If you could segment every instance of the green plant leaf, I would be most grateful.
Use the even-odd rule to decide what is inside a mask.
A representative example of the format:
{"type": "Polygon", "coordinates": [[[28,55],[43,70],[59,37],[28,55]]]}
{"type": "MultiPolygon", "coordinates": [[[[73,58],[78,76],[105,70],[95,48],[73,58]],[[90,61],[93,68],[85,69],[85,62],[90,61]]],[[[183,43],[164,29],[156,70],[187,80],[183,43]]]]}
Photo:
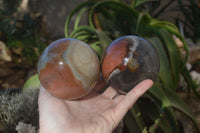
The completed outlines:
{"type": "Polygon", "coordinates": [[[163,47],[163,45],[161,41],[160,41],[158,37],[154,37],[152,38],[148,38],[148,42],[149,40],[150,42],[155,48],[159,56],[160,62],[160,68],[159,77],[162,82],[166,88],[173,88],[174,86],[173,78],[170,70],[170,67],[166,52],[165,51],[163,47]]]}
{"type": "Polygon", "coordinates": [[[163,28],[165,29],[173,35],[175,35],[182,41],[186,52],[186,56],[184,60],[183,67],[186,63],[188,58],[188,49],[187,45],[185,41],[181,35],[178,29],[175,25],[171,23],[166,21],[162,21],[155,19],[151,19],[150,24],[152,26],[158,28],[163,28]]]}
{"type": "Polygon", "coordinates": [[[125,16],[125,14],[132,14],[134,16],[138,16],[138,12],[134,9],[130,7],[123,3],[117,1],[111,0],[106,0],[104,1],[100,1],[95,4],[90,11],[89,16],[89,23],[91,27],[95,29],[95,26],[93,22],[93,15],[96,10],[101,7],[105,7],[109,9],[113,9],[112,10],[117,12],[118,11],[120,12],[123,11],[125,16]]]}
{"type": "Polygon", "coordinates": [[[76,29],[79,25],[81,19],[84,13],[88,11],[89,9],[89,7],[87,7],[80,9],[80,10],[77,15],[74,23],[74,29],[76,29]]]}
{"type": "Polygon", "coordinates": [[[140,98],[145,100],[141,100],[137,105],[138,105],[140,110],[139,111],[141,112],[137,113],[141,115],[141,117],[143,116],[148,118],[152,121],[152,125],[149,127],[149,131],[152,133],[156,132],[157,128],[162,129],[163,132],[168,133],[172,133],[172,130],[170,125],[169,124],[168,120],[167,120],[165,115],[161,107],[160,108],[160,104],[161,104],[159,100],[158,100],[159,102],[157,103],[153,100],[152,100],[151,96],[150,96],[146,94],[145,94],[143,98],[140,98]]]}
{"type": "Polygon", "coordinates": [[[151,19],[150,25],[153,26],[161,28],[165,28],[164,27],[169,31],[175,31],[171,33],[176,34],[174,33],[178,34],[177,33],[179,34],[179,30],[178,29],[175,25],[170,22],[166,21],[162,21],[157,19],[151,19]]]}
{"type": "Polygon", "coordinates": [[[172,133],[171,127],[170,126],[164,115],[160,114],[160,117],[159,117],[153,121],[155,122],[150,128],[150,132],[152,133],[156,132],[156,130],[159,126],[161,128],[163,132],[168,133],[172,133]]]}
{"type": "Polygon", "coordinates": [[[189,71],[186,67],[186,65],[183,69],[183,71],[181,72],[184,78],[187,83],[188,87],[187,85],[187,88],[190,94],[190,89],[192,89],[195,95],[199,98],[200,98],[200,94],[198,93],[196,89],[197,89],[197,88],[194,83],[190,75],[189,71]]]}
{"type": "Polygon", "coordinates": [[[92,34],[92,35],[96,34],[95,30],[88,26],[81,26],[77,27],[75,30],[74,29],[70,35],[70,37],[75,38],[76,38],[80,35],[87,34],[92,34]]]}
{"type": "Polygon", "coordinates": [[[96,33],[101,43],[102,48],[104,49],[108,48],[107,47],[112,41],[106,34],[105,32],[96,30],[96,33]]]}
{"type": "Polygon", "coordinates": [[[198,126],[197,122],[194,115],[192,113],[187,106],[178,95],[171,90],[170,89],[166,89],[165,92],[165,93],[173,107],[174,107],[184,113],[191,119],[195,126],[198,132],[200,131],[199,127],[198,126]]]}
{"type": "Polygon", "coordinates": [[[136,121],[139,128],[141,132],[145,132],[143,133],[147,132],[147,130],[143,119],[141,115],[141,113],[138,107],[137,102],[130,110],[130,111],[135,119],[135,121],[136,121]]]}
{"type": "Polygon", "coordinates": [[[178,133],[178,129],[176,119],[174,115],[172,105],[169,100],[162,88],[160,87],[158,83],[154,83],[153,87],[149,90],[149,91],[154,98],[157,102],[159,104],[161,104],[161,106],[164,112],[167,117],[167,119],[168,119],[171,126],[172,132],[173,133],[178,133]]]}
{"type": "Polygon", "coordinates": [[[77,6],[69,15],[66,20],[65,26],[64,30],[65,29],[64,31],[65,35],[65,37],[69,37],[69,32],[68,29],[69,31],[69,27],[71,20],[71,19],[77,12],[83,8],[87,7],[88,5],[90,7],[91,6],[96,2],[93,1],[88,1],[84,2],[77,6]]]}
{"type": "Polygon", "coordinates": [[[99,41],[95,42],[91,44],[90,45],[91,48],[96,52],[100,59],[102,57],[103,51],[102,46],[101,48],[101,43],[102,42],[99,41]]]}
{"type": "Polygon", "coordinates": [[[129,110],[124,118],[124,123],[128,129],[130,133],[141,133],[141,131],[138,125],[138,124],[130,111],[129,110]]]}
{"type": "Polygon", "coordinates": [[[179,80],[181,64],[180,52],[179,49],[172,36],[168,31],[164,29],[160,29],[160,37],[164,44],[167,49],[168,54],[171,68],[172,73],[174,82],[175,84],[174,89],[178,88],[177,87],[178,82],[179,80]]]}
{"type": "Polygon", "coordinates": [[[150,18],[149,14],[145,13],[139,13],[139,15],[137,19],[136,32],[140,31],[138,30],[141,24],[142,27],[142,22],[145,21],[150,21],[151,20],[151,16],[150,18]]]}
{"type": "Polygon", "coordinates": [[[143,4],[147,2],[155,1],[159,1],[157,0],[133,0],[132,5],[133,8],[136,8],[143,4]]]}
{"type": "Polygon", "coordinates": [[[23,91],[25,91],[29,89],[39,89],[40,85],[40,83],[39,79],[38,74],[36,74],[34,75],[27,80],[24,84],[22,88],[23,91]]]}
{"type": "MultiPolygon", "coordinates": [[[[185,114],[191,119],[195,126],[197,131],[199,132],[199,130],[197,122],[194,116],[185,103],[180,99],[178,95],[175,94],[173,90],[169,89],[165,89],[165,91],[161,91],[162,89],[158,86],[160,85],[156,84],[149,90],[151,94],[152,94],[158,99],[163,102],[162,103],[163,108],[168,109],[169,106],[171,108],[172,106],[177,109],[184,113],[185,114]]],[[[170,110],[166,111],[171,114],[171,111],[170,110]]]]}

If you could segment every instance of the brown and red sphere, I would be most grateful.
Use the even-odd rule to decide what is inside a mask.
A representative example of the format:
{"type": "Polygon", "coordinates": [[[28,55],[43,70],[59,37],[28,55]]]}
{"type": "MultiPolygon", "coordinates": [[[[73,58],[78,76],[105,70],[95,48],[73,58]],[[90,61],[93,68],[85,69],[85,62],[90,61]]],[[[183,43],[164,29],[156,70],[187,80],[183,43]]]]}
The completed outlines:
{"type": "Polygon", "coordinates": [[[40,81],[44,88],[50,92],[53,95],[59,98],[70,100],[80,98],[88,94],[94,87],[99,77],[100,67],[99,60],[95,52],[85,43],[79,40],[70,38],[63,38],[52,43],[45,49],[40,57],[38,64],[38,73],[40,81]]]}
{"type": "Polygon", "coordinates": [[[109,85],[116,89],[121,93],[126,93],[128,92],[135,86],[140,82],[145,79],[150,79],[155,80],[158,74],[160,65],[159,58],[157,53],[154,47],[147,41],[140,37],[131,35],[133,36],[124,36],[117,39],[110,44],[104,53],[104,56],[102,62],[102,73],[105,79],[109,85]]]}

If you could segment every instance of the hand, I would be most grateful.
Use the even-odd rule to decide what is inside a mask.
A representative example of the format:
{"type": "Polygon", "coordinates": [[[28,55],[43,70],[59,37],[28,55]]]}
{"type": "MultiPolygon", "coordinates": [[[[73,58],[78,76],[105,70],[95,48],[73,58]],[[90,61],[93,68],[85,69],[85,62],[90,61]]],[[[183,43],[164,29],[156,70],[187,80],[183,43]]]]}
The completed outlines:
{"type": "Polygon", "coordinates": [[[99,133],[111,133],[117,126],[127,112],[133,105],[137,100],[140,97],[154,84],[151,80],[145,80],[140,83],[126,95],[119,95],[118,97],[114,97],[117,93],[113,88],[109,87],[101,94],[97,93],[97,90],[103,86],[98,85],[88,96],[78,100],[71,101],[59,99],[53,96],[41,86],[40,88],[39,101],[40,126],[40,133],[99,133]]]}

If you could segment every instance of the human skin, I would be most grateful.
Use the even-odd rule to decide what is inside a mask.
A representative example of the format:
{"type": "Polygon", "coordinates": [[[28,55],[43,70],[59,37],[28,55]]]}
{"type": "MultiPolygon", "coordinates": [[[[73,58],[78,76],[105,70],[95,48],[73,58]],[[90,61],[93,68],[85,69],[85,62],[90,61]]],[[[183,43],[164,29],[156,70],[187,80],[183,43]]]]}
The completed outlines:
{"type": "Polygon", "coordinates": [[[39,104],[40,130],[39,128],[40,133],[110,133],[116,128],[119,123],[123,118],[127,112],[134,104],[153,84],[152,80],[147,79],[141,82],[128,93],[125,95],[119,95],[115,97],[117,93],[114,88],[109,87],[102,93],[98,93],[97,89],[98,90],[104,86],[102,85],[97,85],[94,90],[87,96],[81,99],[70,101],[57,98],[52,95],[41,86],[40,88],[39,101],[38,99],[39,104]]]}

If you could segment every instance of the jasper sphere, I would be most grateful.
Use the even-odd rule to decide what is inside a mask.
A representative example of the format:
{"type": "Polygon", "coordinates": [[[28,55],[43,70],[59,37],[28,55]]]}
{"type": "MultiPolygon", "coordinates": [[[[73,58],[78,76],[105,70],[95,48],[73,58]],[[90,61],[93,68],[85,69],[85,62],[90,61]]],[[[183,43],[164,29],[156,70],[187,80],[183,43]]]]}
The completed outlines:
{"type": "Polygon", "coordinates": [[[158,55],[154,47],[149,42],[142,38],[137,36],[131,35],[129,36],[124,36],[117,39],[110,44],[104,53],[104,56],[102,60],[102,73],[107,83],[121,93],[126,93],[128,92],[135,86],[140,82],[145,79],[150,79],[155,81],[157,76],[159,72],[160,64],[158,55]]]}
{"type": "Polygon", "coordinates": [[[50,92],[50,93],[59,98],[70,100],[76,99],[84,96],[88,94],[94,87],[99,77],[100,67],[99,60],[95,52],[85,43],[79,40],[70,38],[63,38],[52,43],[45,49],[40,57],[38,64],[38,73],[40,81],[44,88],[50,92]]]}

